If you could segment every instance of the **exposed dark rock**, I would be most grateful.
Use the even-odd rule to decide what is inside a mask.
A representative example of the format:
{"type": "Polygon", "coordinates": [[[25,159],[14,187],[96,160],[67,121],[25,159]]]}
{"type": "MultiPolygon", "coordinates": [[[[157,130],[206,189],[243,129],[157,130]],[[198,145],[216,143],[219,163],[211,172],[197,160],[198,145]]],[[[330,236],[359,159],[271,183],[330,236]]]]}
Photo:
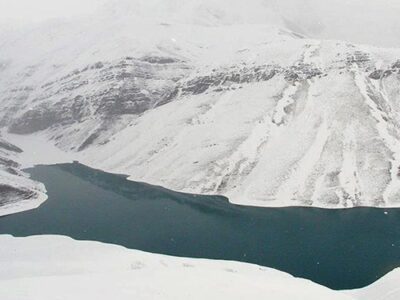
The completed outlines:
{"type": "Polygon", "coordinates": [[[314,77],[323,75],[322,71],[310,65],[300,63],[287,69],[267,65],[248,68],[246,67],[239,69],[222,71],[214,70],[211,74],[194,78],[181,84],[177,90],[174,91],[176,96],[180,90],[184,95],[187,94],[197,95],[208,91],[208,90],[213,88],[213,91],[219,92],[228,89],[232,89],[241,88],[241,86],[231,86],[234,84],[246,84],[254,82],[268,81],[278,74],[283,74],[286,80],[292,83],[299,81],[310,79],[314,77]]]}
{"type": "Polygon", "coordinates": [[[299,76],[299,75],[292,70],[286,71],[284,76],[285,80],[286,80],[290,82],[294,82],[298,81],[300,77],[299,76]]]}
{"type": "Polygon", "coordinates": [[[291,82],[295,82],[299,81],[306,80],[319,76],[323,75],[322,71],[315,67],[309,64],[299,63],[289,68],[288,70],[284,71],[285,75],[285,79],[291,82]]]}
{"type": "Polygon", "coordinates": [[[10,159],[2,157],[0,157],[0,165],[8,167],[17,168],[19,167],[19,164],[16,162],[10,159]]]}
{"type": "Polygon", "coordinates": [[[12,175],[16,175],[17,176],[21,174],[16,170],[18,169],[13,168],[9,167],[11,168],[6,168],[6,172],[12,175]]]}
{"type": "Polygon", "coordinates": [[[370,74],[369,77],[370,78],[376,80],[378,80],[382,78],[383,76],[383,72],[385,71],[381,70],[376,70],[370,74]]]}
{"type": "MultiPolygon", "coordinates": [[[[72,100],[71,110],[72,118],[75,121],[79,121],[84,117],[85,113],[85,105],[87,104],[83,96],[79,95],[72,100]]],[[[65,101],[68,101],[68,99],[65,99],[65,101]]]]}
{"type": "Polygon", "coordinates": [[[176,87],[173,91],[169,91],[161,97],[162,100],[158,102],[155,106],[156,107],[164,105],[170,102],[175,98],[178,96],[181,91],[181,89],[180,87],[176,87]]]}
{"type": "MultiPolygon", "coordinates": [[[[58,79],[53,80],[41,86],[42,92],[38,92],[32,102],[36,104],[32,106],[21,115],[8,120],[5,114],[0,122],[8,126],[11,133],[28,134],[58,126],[68,125],[85,120],[94,116],[99,117],[99,120],[109,120],[120,115],[138,115],[151,108],[165,104],[172,100],[177,82],[182,79],[189,69],[184,63],[174,58],[153,56],[149,56],[141,59],[126,57],[113,63],[107,62],[98,62],[81,70],[77,69],[58,79]],[[85,86],[94,86],[93,91],[85,86]],[[101,82],[101,89],[97,88],[101,82]]],[[[8,103],[23,103],[29,96],[32,89],[24,89],[20,88],[8,103]],[[15,100],[23,96],[21,101],[15,100]]],[[[21,110],[21,105],[17,106],[16,112],[21,110]]]]}
{"type": "Polygon", "coordinates": [[[220,71],[214,70],[210,75],[200,76],[185,82],[175,90],[174,94],[177,95],[179,90],[184,94],[189,94],[196,95],[201,94],[214,87],[216,91],[221,91],[225,88],[229,87],[233,84],[244,84],[253,82],[266,81],[270,80],[277,74],[277,70],[272,66],[257,66],[259,67],[245,68],[247,67],[237,70],[222,70],[220,71]]]}
{"type": "Polygon", "coordinates": [[[187,85],[182,89],[184,93],[187,93],[195,95],[203,93],[206,91],[213,85],[215,86],[221,83],[222,78],[213,78],[209,76],[203,76],[187,82],[187,85]]]}
{"type": "Polygon", "coordinates": [[[31,198],[35,196],[35,192],[29,190],[13,187],[9,185],[4,184],[0,184],[0,206],[13,203],[17,201],[26,200],[31,198]]]}
{"type": "Polygon", "coordinates": [[[9,129],[10,132],[20,134],[28,134],[43,130],[66,120],[62,112],[57,111],[56,106],[52,107],[50,103],[46,104],[47,105],[42,105],[35,110],[30,110],[23,115],[22,117],[12,123],[9,129]]]}
{"type": "Polygon", "coordinates": [[[173,58],[169,57],[150,56],[147,56],[142,58],[141,59],[141,60],[152,64],[168,64],[175,63],[179,62],[179,61],[173,58]]]}
{"type": "Polygon", "coordinates": [[[152,99],[142,93],[136,89],[123,88],[102,98],[101,99],[96,114],[103,114],[109,116],[114,116],[128,114],[138,115],[149,109],[152,103],[152,99]]]}
{"type": "Polygon", "coordinates": [[[347,59],[347,65],[350,66],[354,64],[355,64],[359,67],[366,67],[370,65],[371,61],[370,55],[361,51],[355,51],[354,53],[348,54],[347,59]]]}
{"type": "Polygon", "coordinates": [[[370,78],[374,80],[378,80],[389,76],[394,72],[391,70],[376,70],[370,74],[369,77],[370,78]]]}
{"type": "Polygon", "coordinates": [[[385,78],[393,74],[393,71],[391,70],[386,70],[385,72],[384,70],[383,77],[385,78]]]}
{"type": "Polygon", "coordinates": [[[81,151],[85,149],[93,143],[99,136],[100,135],[99,132],[94,132],[96,133],[91,134],[82,144],[78,149],[78,151],[81,151]]]}
{"type": "MultiPolygon", "coordinates": [[[[6,141],[0,138],[0,168],[3,172],[0,181],[0,208],[3,206],[19,202],[24,200],[35,199],[39,196],[40,187],[35,184],[23,171],[22,173],[20,164],[12,159],[18,153],[22,152],[22,150],[6,141]]],[[[0,211],[1,216],[5,211],[0,211]]]]}
{"type": "Polygon", "coordinates": [[[102,62],[98,62],[94,64],[93,67],[95,69],[100,69],[104,67],[104,64],[102,62]]]}
{"type": "Polygon", "coordinates": [[[392,65],[392,69],[400,69],[400,60],[398,60],[392,65]]]}
{"type": "Polygon", "coordinates": [[[18,153],[22,153],[23,151],[21,149],[14,145],[2,139],[0,139],[0,148],[2,148],[2,149],[18,153]]]}

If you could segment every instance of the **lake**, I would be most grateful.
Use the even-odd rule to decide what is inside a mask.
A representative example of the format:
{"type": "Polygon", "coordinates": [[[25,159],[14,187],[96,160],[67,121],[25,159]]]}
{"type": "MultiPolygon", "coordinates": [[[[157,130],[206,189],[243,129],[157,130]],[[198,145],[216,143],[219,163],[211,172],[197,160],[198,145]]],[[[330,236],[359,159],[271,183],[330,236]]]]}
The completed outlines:
{"type": "Polygon", "coordinates": [[[357,208],[345,210],[329,210],[313,208],[263,208],[247,207],[230,204],[226,198],[218,196],[203,196],[178,193],[160,187],[129,181],[123,176],[106,173],[77,163],[46,166],[38,166],[28,170],[33,179],[45,183],[50,198],[38,209],[0,218],[0,234],[11,234],[18,237],[42,234],[55,234],[66,235],[79,240],[92,240],[115,244],[150,252],[187,257],[233,260],[253,263],[278,269],[300,277],[307,278],[333,289],[350,289],[366,286],[400,265],[400,209],[357,208]]]}

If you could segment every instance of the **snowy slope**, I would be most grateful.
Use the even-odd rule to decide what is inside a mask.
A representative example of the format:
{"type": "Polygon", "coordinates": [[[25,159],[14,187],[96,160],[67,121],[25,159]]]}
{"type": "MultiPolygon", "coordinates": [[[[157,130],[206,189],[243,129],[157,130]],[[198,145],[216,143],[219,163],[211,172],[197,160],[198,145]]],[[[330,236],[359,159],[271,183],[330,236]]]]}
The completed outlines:
{"type": "Polygon", "coordinates": [[[93,16],[36,25],[27,31],[21,30],[0,34],[0,125],[13,133],[43,136],[72,157],[94,167],[131,175],[131,179],[150,183],[185,192],[226,195],[235,203],[265,206],[309,205],[334,208],[360,206],[400,206],[400,99],[400,48],[377,48],[352,42],[398,46],[398,35],[391,32],[398,27],[399,3],[388,0],[381,6],[377,1],[335,0],[329,10],[317,1],[225,1],[198,0],[136,1],[112,1],[93,16]],[[340,15],[340,25],[333,27],[340,15]],[[370,22],[371,14],[378,22],[370,22]],[[361,22],[362,26],[353,26],[355,22],[361,22]],[[335,38],[351,42],[330,40],[335,38]]]}
{"type": "Polygon", "coordinates": [[[340,292],[333,291],[304,279],[298,279],[279,271],[254,265],[225,261],[217,261],[170,257],[126,249],[122,247],[92,242],[78,242],[66,237],[48,236],[41,236],[25,238],[16,238],[2,235],[0,239],[1,246],[0,253],[0,298],[4,300],[89,299],[135,299],[139,300],[150,299],[261,299],[267,298],[277,300],[286,299],[323,300],[355,299],[340,292]]]}
{"type": "Polygon", "coordinates": [[[379,299],[386,300],[395,300],[400,298],[400,290],[399,286],[400,276],[400,269],[396,269],[373,284],[363,289],[346,292],[348,294],[358,299],[369,300],[379,299]]]}
{"type": "MultiPolygon", "coordinates": [[[[109,170],[132,175],[131,179],[163,185],[178,190],[196,193],[227,195],[232,202],[264,206],[309,205],[328,207],[348,207],[364,205],[379,206],[399,206],[399,201],[399,124],[398,69],[388,76],[377,79],[370,78],[376,60],[381,59],[380,54],[360,52],[334,42],[324,42],[320,43],[291,41],[286,48],[296,52],[291,58],[295,61],[287,67],[283,63],[263,65],[257,63],[240,66],[223,67],[181,82],[176,100],[140,116],[125,129],[114,136],[108,144],[91,148],[80,157],[83,162],[109,170]],[[338,55],[335,50],[341,47],[350,52],[338,55]]],[[[280,48],[273,45],[263,48],[265,57],[276,57],[280,48]]],[[[392,61],[385,57],[384,68],[391,69],[392,61]]]]}
{"type": "Polygon", "coordinates": [[[10,214],[35,208],[47,199],[46,191],[44,185],[29,179],[27,174],[21,171],[21,166],[17,161],[22,150],[0,137],[0,216],[10,214]]]}

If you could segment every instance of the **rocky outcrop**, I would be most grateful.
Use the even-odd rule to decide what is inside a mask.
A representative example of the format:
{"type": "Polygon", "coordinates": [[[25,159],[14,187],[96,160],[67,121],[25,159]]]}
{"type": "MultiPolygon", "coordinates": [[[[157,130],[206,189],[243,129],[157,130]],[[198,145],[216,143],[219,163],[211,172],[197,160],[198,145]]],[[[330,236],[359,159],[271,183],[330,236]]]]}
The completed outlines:
{"type": "MultiPolygon", "coordinates": [[[[110,120],[117,120],[123,116],[137,116],[161,103],[166,104],[177,83],[189,70],[189,67],[183,62],[170,57],[159,57],[147,56],[139,59],[128,57],[112,62],[97,62],[35,87],[24,87],[14,88],[9,91],[7,98],[2,101],[9,104],[0,123],[9,125],[9,131],[13,133],[28,134],[48,129],[71,126],[95,118],[99,127],[104,127],[103,123],[109,125],[110,120]],[[10,120],[10,112],[14,112],[14,116],[10,120]]],[[[90,132],[81,143],[78,149],[85,149],[90,140],[92,142],[98,137],[90,132]]]]}
{"type": "Polygon", "coordinates": [[[30,179],[27,173],[23,172],[19,163],[15,161],[22,150],[6,141],[0,138],[0,216],[18,212],[34,208],[41,204],[47,197],[45,193],[45,189],[43,185],[30,179]]]}

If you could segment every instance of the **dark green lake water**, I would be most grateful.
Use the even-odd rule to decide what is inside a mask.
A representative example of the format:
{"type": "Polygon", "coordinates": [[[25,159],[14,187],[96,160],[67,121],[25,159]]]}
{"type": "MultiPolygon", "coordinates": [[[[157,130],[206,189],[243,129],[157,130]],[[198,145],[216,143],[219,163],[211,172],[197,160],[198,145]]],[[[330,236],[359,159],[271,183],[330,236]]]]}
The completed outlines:
{"type": "Polygon", "coordinates": [[[15,236],[25,236],[43,234],[59,234],[82,240],[93,240],[121,245],[131,248],[152,252],[178,256],[233,260],[253,263],[278,269],[300,277],[307,278],[334,289],[348,289],[366,286],[400,265],[400,209],[361,208],[346,210],[329,210],[309,208],[259,208],[238,206],[228,203],[226,198],[215,196],[200,196],[178,193],[142,183],[130,182],[122,176],[105,173],[76,163],[50,166],[38,166],[29,170],[33,179],[43,182],[48,190],[49,199],[38,209],[0,218],[0,234],[11,234],[15,236]]]}

